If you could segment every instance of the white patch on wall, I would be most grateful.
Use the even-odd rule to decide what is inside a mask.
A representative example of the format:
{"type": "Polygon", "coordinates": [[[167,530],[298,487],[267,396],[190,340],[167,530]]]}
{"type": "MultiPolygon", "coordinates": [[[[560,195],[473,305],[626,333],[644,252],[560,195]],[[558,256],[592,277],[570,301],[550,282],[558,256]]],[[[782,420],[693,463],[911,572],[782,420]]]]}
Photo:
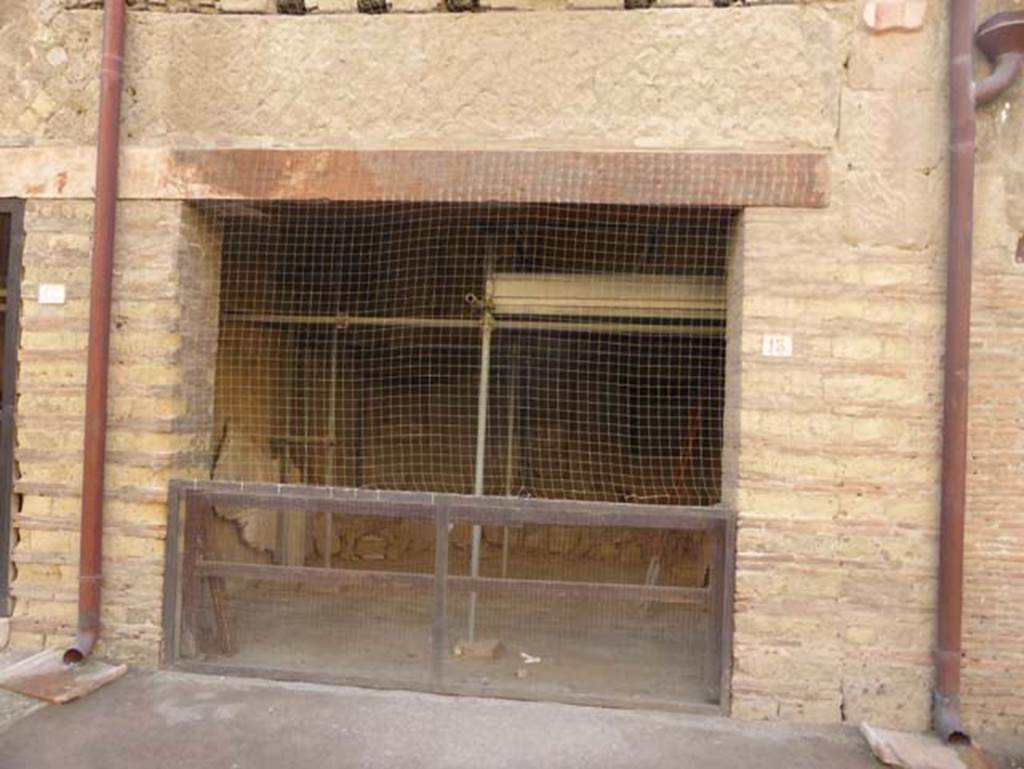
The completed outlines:
{"type": "Polygon", "coordinates": [[[791,335],[785,334],[764,334],[762,341],[762,355],[765,357],[791,357],[793,353],[793,339],[791,335]]]}
{"type": "Polygon", "coordinates": [[[66,289],[65,284],[61,284],[41,283],[38,288],[38,303],[46,305],[63,305],[66,301],[66,289]]]}
{"type": "Polygon", "coordinates": [[[915,31],[922,28],[927,8],[927,0],[866,0],[863,7],[862,16],[865,25],[874,32],[882,32],[893,30],[915,31]]]}

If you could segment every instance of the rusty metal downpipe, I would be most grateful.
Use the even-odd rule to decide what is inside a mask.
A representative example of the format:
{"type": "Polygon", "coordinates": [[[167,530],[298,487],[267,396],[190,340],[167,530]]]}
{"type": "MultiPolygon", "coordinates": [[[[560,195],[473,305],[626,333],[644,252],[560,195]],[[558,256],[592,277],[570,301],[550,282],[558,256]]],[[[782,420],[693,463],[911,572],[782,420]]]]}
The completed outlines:
{"type": "Polygon", "coordinates": [[[93,247],[90,292],[80,545],[78,630],[76,638],[62,656],[65,663],[78,663],[91,653],[100,631],[104,478],[106,453],[108,384],[113,264],[118,188],[119,137],[126,12],[124,0],[104,0],[103,43],[101,68],[93,247]]]}
{"type": "Polygon", "coordinates": [[[974,81],[975,0],[950,0],[949,104],[950,120],[948,227],[941,498],[936,665],[935,689],[933,695],[933,727],[945,741],[970,741],[960,712],[964,541],[967,449],[967,427],[974,185],[976,136],[975,106],[990,102],[1009,86],[1020,72],[1024,41],[1022,14],[999,14],[978,29],[977,43],[993,66],[993,72],[976,85],[974,81]],[[999,17],[1016,16],[1016,22],[999,17]]]}
{"type": "Polygon", "coordinates": [[[973,71],[975,1],[971,0],[951,0],[949,78],[950,141],[949,150],[950,173],[947,224],[947,268],[942,445],[937,647],[935,652],[936,678],[933,700],[933,721],[936,732],[946,741],[967,738],[960,716],[960,672],[966,466],[967,409],[973,216],[974,160],[976,134],[973,71]]]}

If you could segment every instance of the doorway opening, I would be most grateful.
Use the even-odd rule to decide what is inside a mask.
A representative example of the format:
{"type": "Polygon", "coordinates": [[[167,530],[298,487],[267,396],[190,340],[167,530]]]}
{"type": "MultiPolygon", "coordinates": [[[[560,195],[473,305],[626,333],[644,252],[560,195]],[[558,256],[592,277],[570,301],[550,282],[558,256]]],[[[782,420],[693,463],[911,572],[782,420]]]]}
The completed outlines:
{"type": "Polygon", "coordinates": [[[15,508],[14,482],[16,469],[14,457],[15,433],[15,414],[17,399],[17,375],[22,251],[24,239],[24,204],[20,200],[0,199],[0,316],[3,330],[0,336],[0,427],[0,617],[10,616],[12,609],[10,594],[12,575],[11,553],[13,528],[13,512],[15,508]]]}
{"type": "Polygon", "coordinates": [[[178,528],[173,655],[178,662],[319,679],[542,699],[659,705],[720,703],[732,518],[721,506],[728,265],[737,209],[554,204],[205,202],[194,204],[191,244],[217,267],[199,287],[216,333],[197,329],[191,347],[216,351],[206,401],[196,410],[213,414],[206,482],[182,489],[172,520],[178,528]]]}

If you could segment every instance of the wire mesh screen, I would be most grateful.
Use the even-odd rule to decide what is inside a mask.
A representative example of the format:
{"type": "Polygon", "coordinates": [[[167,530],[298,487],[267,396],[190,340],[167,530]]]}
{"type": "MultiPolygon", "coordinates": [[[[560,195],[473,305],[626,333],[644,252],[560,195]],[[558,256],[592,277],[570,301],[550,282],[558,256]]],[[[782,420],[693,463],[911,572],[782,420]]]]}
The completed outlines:
{"type": "Polygon", "coordinates": [[[214,437],[200,462],[214,479],[297,483],[364,488],[693,505],[712,504],[720,500],[726,267],[732,210],[553,205],[216,203],[201,205],[196,221],[219,264],[218,322],[196,346],[216,352],[214,388],[192,392],[196,411],[214,437]]]}
{"type": "Polygon", "coordinates": [[[671,707],[719,701],[728,519],[721,514],[698,518],[644,505],[619,516],[617,504],[576,502],[567,507],[544,501],[449,495],[434,496],[336,489],[321,493],[297,487],[213,483],[188,487],[185,506],[172,517],[172,540],[182,542],[175,562],[183,580],[168,605],[179,606],[168,634],[179,663],[217,672],[240,671],[268,675],[462,693],[607,704],[671,707]],[[340,537],[340,552],[308,554],[303,565],[284,564],[276,547],[253,550],[230,524],[242,520],[248,529],[266,529],[268,540],[299,527],[313,541],[340,537]]]}
{"type": "MultiPolygon", "coordinates": [[[[479,575],[485,579],[480,591],[455,576],[449,577],[446,621],[451,645],[444,666],[445,686],[507,695],[562,700],[584,697],[622,703],[704,702],[709,698],[707,656],[709,639],[706,588],[710,581],[711,557],[704,532],[629,527],[565,526],[531,523],[513,527],[483,526],[479,575]],[[658,595],[644,596],[643,587],[657,584],[658,595]]],[[[471,572],[473,531],[469,522],[454,527],[450,539],[449,575],[463,575],[471,572]]]]}
{"type": "Polygon", "coordinates": [[[282,201],[266,194],[283,182],[258,170],[247,177],[252,200],[208,200],[187,204],[183,265],[185,391],[190,424],[196,426],[193,479],[208,484],[273,484],[285,503],[256,496],[212,499],[187,515],[181,558],[179,655],[184,659],[378,684],[587,701],[712,701],[717,698],[725,553],[722,523],[710,511],[721,500],[727,279],[737,208],[564,202],[517,200],[520,182],[510,168],[500,203],[472,189],[430,200],[282,201]],[[321,498],[416,500],[414,509],[316,508],[301,489],[322,491],[321,498]],[[519,505],[513,518],[493,519],[500,501],[519,505]],[[461,508],[444,530],[436,528],[446,505],[461,508]]]}
{"type": "Polygon", "coordinates": [[[288,510],[273,510],[236,502],[216,503],[194,496],[186,517],[181,619],[181,655],[188,659],[225,659],[235,668],[288,671],[309,678],[335,677],[358,683],[379,683],[414,687],[426,683],[430,674],[433,569],[434,563],[434,522],[424,518],[333,514],[314,515],[300,505],[288,510]],[[336,569],[276,566],[273,548],[255,552],[243,544],[226,523],[244,515],[250,527],[310,531],[336,526],[348,545],[333,559],[336,569]]]}

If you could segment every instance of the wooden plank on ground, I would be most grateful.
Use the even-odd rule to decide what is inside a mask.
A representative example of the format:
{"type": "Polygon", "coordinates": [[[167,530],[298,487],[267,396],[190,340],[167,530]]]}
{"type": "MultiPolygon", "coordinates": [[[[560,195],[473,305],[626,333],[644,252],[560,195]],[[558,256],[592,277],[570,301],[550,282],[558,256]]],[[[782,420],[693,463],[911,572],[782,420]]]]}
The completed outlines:
{"type": "Polygon", "coordinates": [[[91,658],[80,664],[68,665],[62,661],[63,651],[59,649],[48,649],[22,660],[0,671],[0,687],[28,696],[57,704],[63,704],[84,696],[120,677],[128,670],[126,664],[113,665],[91,658]]]}

